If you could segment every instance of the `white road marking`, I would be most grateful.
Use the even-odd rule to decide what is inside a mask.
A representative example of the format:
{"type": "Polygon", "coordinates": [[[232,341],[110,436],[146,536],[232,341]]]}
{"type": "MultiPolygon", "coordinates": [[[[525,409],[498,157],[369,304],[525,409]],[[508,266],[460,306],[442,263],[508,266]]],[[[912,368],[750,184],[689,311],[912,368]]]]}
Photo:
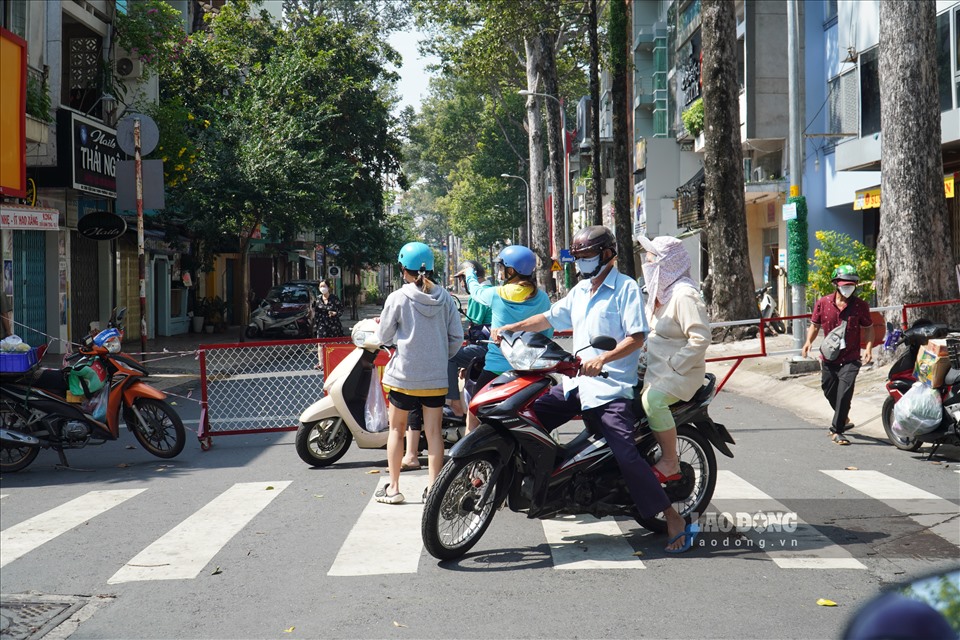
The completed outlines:
{"type": "Polygon", "coordinates": [[[960,547],[960,511],[954,503],[905,482],[898,480],[880,472],[871,470],[823,470],[822,472],[860,492],[893,508],[952,544],[960,547]]]}
{"type": "Polygon", "coordinates": [[[349,576],[416,573],[423,550],[421,534],[421,521],[423,510],[421,495],[428,482],[427,474],[408,475],[404,474],[400,482],[400,490],[407,501],[399,505],[382,504],[375,501],[372,493],[387,480],[380,477],[371,494],[370,501],[347,536],[327,575],[332,576],[349,576]]]}
{"type": "Polygon", "coordinates": [[[108,580],[108,584],[147,580],[191,579],[196,577],[224,545],[229,541],[289,485],[291,481],[271,482],[237,483],[139,553],[108,580]]]}
{"type": "Polygon", "coordinates": [[[52,540],[73,528],[141,493],[147,489],[131,489],[129,490],[114,490],[92,491],[66,503],[6,529],[0,532],[0,567],[4,566],[45,543],[52,540]]]}
{"type": "Polygon", "coordinates": [[[742,525],[742,534],[751,542],[751,548],[763,550],[779,567],[787,569],[866,569],[865,565],[857,560],[845,549],[835,544],[815,528],[805,522],[790,509],[734,473],[720,469],[712,505],[736,526],[742,525]]]}
{"type": "Polygon", "coordinates": [[[549,545],[555,569],[561,570],[576,569],[642,569],[646,567],[634,554],[634,550],[624,537],[622,532],[616,521],[611,518],[601,520],[589,515],[563,516],[548,520],[542,520],[543,531],[549,545]]]}
{"type": "Polygon", "coordinates": [[[7,497],[11,494],[0,494],[0,499],[2,499],[7,497]]]}

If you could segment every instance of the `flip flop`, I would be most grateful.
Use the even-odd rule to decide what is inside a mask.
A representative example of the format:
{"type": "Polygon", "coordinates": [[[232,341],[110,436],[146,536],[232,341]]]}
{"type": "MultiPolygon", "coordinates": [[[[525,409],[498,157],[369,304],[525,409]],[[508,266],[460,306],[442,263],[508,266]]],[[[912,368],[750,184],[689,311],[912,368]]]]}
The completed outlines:
{"type": "Polygon", "coordinates": [[[682,537],[685,537],[685,541],[683,546],[677,549],[665,549],[665,552],[669,554],[680,554],[690,550],[693,546],[694,542],[700,531],[699,525],[696,523],[691,523],[685,527],[684,531],[668,540],[668,546],[682,537]]]}
{"type": "Polygon", "coordinates": [[[669,482],[677,481],[682,479],[682,473],[678,473],[668,476],[663,475],[656,467],[651,465],[651,468],[659,483],[661,484],[665,484],[669,482]]]}
{"type": "Polygon", "coordinates": [[[423,466],[418,462],[416,465],[403,462],[401,464],[401,472],[404,471],[420,470],[423,466]]]}
{"type": "Polygon", "coordinates": [[[842,446],[846,446],[852,443],[840,433],[831,433],[831,438],[834,444],[842,446]]]}

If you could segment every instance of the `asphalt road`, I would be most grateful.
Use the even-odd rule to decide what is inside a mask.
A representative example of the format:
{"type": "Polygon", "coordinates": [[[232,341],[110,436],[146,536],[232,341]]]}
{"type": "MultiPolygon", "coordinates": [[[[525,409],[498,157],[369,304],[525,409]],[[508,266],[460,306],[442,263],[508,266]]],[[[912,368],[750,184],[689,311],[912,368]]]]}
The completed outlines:
{"type": "MultiPolygon", "coordinates": [[[[401,486],[409,501],[403,506],[378,505],[371,498],[386,472],[383,452],[353,449],[334,467],[312,470],[294,453],[292,432],[215,437],[212,450],[203,453],[193,438],[177,460],[151,458],[127,432],[118,442],[68,453],[75,471],[54,471],[55,454],[45,451],[28,470],[0,478],[0,591],[13,638],[27,614],[20,601],[35,601],[33,625],[61,623],[47,637],[100,638],[561,638],[586,637],[743,638],[838,638],[849,616],[883,587],[958,563],[959,463],[932,463],[853,430],[853,447],[831,445],[824,429],[788,412],[724,390],[710,411],[736,438],[735,459],[718,456],[721,469],[716,498],[696,547],[682,557],[663,554],[665,537],[646,532],[631,521],[533,521],[507,510],[498,512],[482,541],[460,561],[438,564],[419,544],[420,491],[426,472],[404,473],[401,486]],[[740,534],[721,514],[751,521],[740,534]],[[836,608],[816,604],[820,597],[837,602],[836,608]]],[[[195,426],[196,407],[190,400],[173,398],[189,426],[195,426]]]]}

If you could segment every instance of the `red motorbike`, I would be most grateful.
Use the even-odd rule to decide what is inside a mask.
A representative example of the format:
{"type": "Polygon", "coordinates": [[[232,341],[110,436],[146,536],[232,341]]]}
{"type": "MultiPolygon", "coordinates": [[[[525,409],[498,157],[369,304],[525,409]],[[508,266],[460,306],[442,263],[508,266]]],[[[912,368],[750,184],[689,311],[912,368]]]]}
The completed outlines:
{"type": "MultiPolygon", "coordinates": [[[[598,518],[614,515],[632,516],[645,528],[661,533],[667,530],[662,514],[647,519],[639,516],[611,450],[595,425],[589,424],[571,441],[561,445],[540,423],[532,408],[535,401],[564,376],[578,376],[582,361],[540,333],[504,331],[500,347],[513,369],[493,380],[474,397],[469,408],[480,418],[480,426],[455,445],[426,500],[421,527],[424,545],[432,556],[445,561],[462,556],[481,539],[498,508],[505,502],[511,510],[526,513],[528,518],[548,519],[562,514],[591,514],[598,518]]],[[[713,448],[732,458],[728,444],[735,443],[723,425],[714,423],[706,411],[714,395],[715,378],[708,374],[704,385],[691,400],[671,406],[676,423],[682,478],[665,484],[664,489],[680,514],[688,519],[706,511],[717,481],[717,463],[713,448]]],[[[637,417],[634,436],[638,450],[652,466],[661,454],[641,407],[639,387],[635,390],[634,411],[637,417]]],[[[595,349],[614,350],[616,339],[599,335],[590,342],[595,349]]]]}
{"type": "Polygon", "coordinates": [[[173,458],[181,452],[186,442],[185,430],[181,418],[165,400],[166,394],[143,381],[148,372],[139,362],[121,352],[125,308],[112,313],[107,329],[86,338],[78,353],[68,356],[63,370],[35,368],[24,373],[3,374],[0,389],[0,472],[17,472],[33,462],[42,448],[51,448],[58,452],[62,466],[69,467],[64,451],[119,439],[121,417],[145,450],[160,458],[173,458]],[[92,371],[102,372],[103,380],[99,381],[89,376],[79,379],[78,386],[68,384],[68,379],[81,368],[87,375],[92,371]],[[71,388],[84,394],[72,398],[71,388]],[[94,381],[103,388],[93,389],[94,381]]]}

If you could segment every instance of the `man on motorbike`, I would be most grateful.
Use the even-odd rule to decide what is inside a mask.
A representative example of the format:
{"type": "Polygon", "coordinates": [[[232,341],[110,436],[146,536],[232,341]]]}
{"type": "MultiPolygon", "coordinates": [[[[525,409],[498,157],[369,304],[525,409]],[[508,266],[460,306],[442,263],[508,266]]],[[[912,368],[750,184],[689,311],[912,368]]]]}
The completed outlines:
{"type": "Polygon", "coordinates": [[[653,517],[662,512],[666,520],[669,539],[667,553],[680,553],[690,549],[697,534],[696,524],[685,527],[685,521],[674,508],[651,468],[638,452],[634,439],[635,416],[632,409],[633,390],[638,382],[638,350],[642,347],[649,328],[643,310],[643,297],[636,281],[620,273],[615,266],[616,242],[612,232],[603,226],[589,226],[578,232],[573,239],[571,251],[582,280],[546,312],[493,330],[493,340],[499,340],[500,331],[536,331],[552,327],[556,329],[573,329],[573,352],[584,351],[581,376],[565,379],[537,401],[533,408],[543,425],[550,430],[557,428],[578,414],[599,428],[614,454],[633,500],[641,517],[653,517]],[[619,342],[612,351],[599,351],[589,346],[591,339],[599,335],[610,335],[619,342]],[[605,370],[608,377],[599,376],[605,370]]]}
{"type": "Polygon", "coordinates": [[[848,417],[856,379],[862,364],[868,364],[872,361],[873,327],[868,304],[855,295],[860,276],[852,265],[839,265],[832,273],[831,280],[837,291],[821,298],[815,304],[806,340],[801,352],[802,356],[807,356],[821,326],[827,334],[839,326],[843,321],[847,321],[844,337],[845,345],[833,361],[822,360],[821,381],[822,391],[835,412],[829,431],[833,442],[839,445],[849,445],[850,441],[842,434],[853,427],[848,417]],[[866,341],[865,352],[861,361],[860,347],[862,326],[866,341]]]}

